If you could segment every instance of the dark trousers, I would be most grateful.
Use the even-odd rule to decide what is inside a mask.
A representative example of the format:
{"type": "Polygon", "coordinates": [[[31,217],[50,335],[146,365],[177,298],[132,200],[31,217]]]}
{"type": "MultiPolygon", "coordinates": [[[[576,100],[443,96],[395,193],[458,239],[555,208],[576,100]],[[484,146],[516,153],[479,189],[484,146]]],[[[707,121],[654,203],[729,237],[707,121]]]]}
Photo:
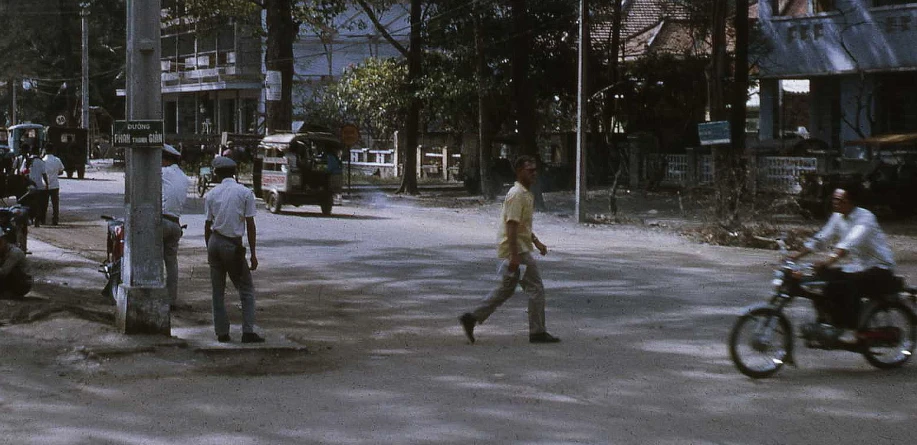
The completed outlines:
{"type": "MultiPolygon", "coordinates": [[[[52,189],[49,189],[48,194],[50,200],[52,212],[52,224],[57,225],[59,221],[59,201],[60,203],[59,194],[60,188],[56,188],[52,189]]],[[[44,220],[41,222],[44,223],[44,220]]]]}
{"type": "Polygon", "coordinates": [[[828,282],[825,292],[825,299],[815,302],[816,307],[821,314],[827,315],[836,326],[847,329],[854,329],[858,328],[862,297],[870,298],[885,295],[895,291],[894,287],[896,282],[893,272],[887,269],[873,268],[861,272],[851,273],[845,272],[839,269],[830,268],[820,272],[819,276],[828,282]]]}
{"type": "Polygon", "coordinates": [[[24,197],[25,204],[29,209],[29,216],[33,223],[33,224],[37,226],[45,223],[48,204],[48,191],[44,189],[30,189],[24,197]]]}

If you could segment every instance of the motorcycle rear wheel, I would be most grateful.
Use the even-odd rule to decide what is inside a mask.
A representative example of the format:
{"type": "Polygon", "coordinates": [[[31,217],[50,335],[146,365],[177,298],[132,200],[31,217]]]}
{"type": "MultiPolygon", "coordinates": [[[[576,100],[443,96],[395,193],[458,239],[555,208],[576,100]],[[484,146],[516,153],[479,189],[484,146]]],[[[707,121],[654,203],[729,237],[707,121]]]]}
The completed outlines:
{"type": "Polygon", "coordinates": [[[791,351],[793,339],[791,324],[781,312],[771,308],[758,308],[740,317],[733,326],[729,338],[729,350],[732,361],[741,373],[752,378],[765,378],[771,376],[782,368],[791,351]]]}
{"type": "Polygon", "coordinates": [[[905,306],[899,303],[883,304],[873,307],[864,318],[863,328],[859,332],[860,341],[865,343],[862,355],[873,366],[880,369],[889,369],[900,367],[910,359],[917,343],[917,326],[913,312],[905,306]],[[877,339],[871,339],[870,336],[881,337],[877,339]]]}

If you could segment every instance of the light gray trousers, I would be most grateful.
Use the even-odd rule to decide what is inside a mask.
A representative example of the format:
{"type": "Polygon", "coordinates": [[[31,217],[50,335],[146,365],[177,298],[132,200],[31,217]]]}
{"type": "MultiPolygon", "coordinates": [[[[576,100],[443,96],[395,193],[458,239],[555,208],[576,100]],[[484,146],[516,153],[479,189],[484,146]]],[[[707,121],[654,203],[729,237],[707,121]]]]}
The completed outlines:
{"type": "Polygon", "coordinates": [[[520,277],[518,272],[509,272],[509,259],[502,260],[498,267],[499,285],[482,300],[477,308],[472,313],[478,323],[483,323],[493,312],[513,295],[517,284],[521,284],[522,289],[529,295],[528,310],[529,334],[537,334],[545,332],[545,296],[544,287],[538,266],[536,261],[531,253],[522,253],[521,262],[527,266],[524,276],[520,277]]]}
{"type": "Polygon", "coordinates": [[[168,219],[162,218],[163,240],[163,256],[165,265],[166,277],[166,286],[170,300],[170,304],[175,304],[177,300],[178,276],[178,259],[177,261],[179,241],[182,236],[182,231],[180,224],[168,219]]]}
{"type": "Polygon", "coordinates": [[[212,288],[212,302],[214,326],[216,335],[222,335],[229,334],[230,325],[224,302],[227,274],[239,293],[242,306],[243,323],[242,328],[243,333],[253,333],[255,322],[255,301],[253,283],[250,269],[246,260],[246,250],[241,239],[227,238],[213,231],[208,244],[208,258],[210,269],[212,288]]]}

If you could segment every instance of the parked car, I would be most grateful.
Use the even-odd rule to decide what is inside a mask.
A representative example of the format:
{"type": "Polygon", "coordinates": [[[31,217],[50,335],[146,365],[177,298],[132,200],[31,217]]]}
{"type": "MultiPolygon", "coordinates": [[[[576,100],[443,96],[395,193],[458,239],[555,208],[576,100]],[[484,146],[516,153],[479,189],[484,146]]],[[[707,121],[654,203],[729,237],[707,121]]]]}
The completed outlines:
{"type": "Polygon", "coordinates": [[[917,212],[917,133],[880,135],[846,142],[840,155],[832,167],[823,173],[812,172],[803,174],[800,179],[801,191],[798,201],[802,207],[817,216],[825,216],[831,213],[831,195],[835,189],[853,186],[861,186],[862,192],[859,201],[862,206],[872,209],[879,207],[887,207],[900,216],[908,216],[917,212]]]}

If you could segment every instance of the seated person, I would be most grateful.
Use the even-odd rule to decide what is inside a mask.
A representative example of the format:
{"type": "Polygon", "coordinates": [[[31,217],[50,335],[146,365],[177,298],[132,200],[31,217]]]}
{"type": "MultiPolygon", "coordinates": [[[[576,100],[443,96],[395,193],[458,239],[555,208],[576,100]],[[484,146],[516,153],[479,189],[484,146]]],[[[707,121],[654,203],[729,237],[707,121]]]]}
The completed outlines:
{"type": "Polygon", "coordinates": [[[790,259],[796,260],[816,250],[824,250],[833,246],[832,252],[828,258],[815,264],[816,272],[828,282],[825,292],[828,301],[821,307],[817,307],[820,313],[828,314],[834,323],[845,329],[838,340],[850,344],[857,342],[854,331],[858,326],[860,298],[885,294],[895,291],[894,261],[892,252],[874,214],[867,210],[855,205],[856,187],[845,189],[840,188],[834,191],[832,198],[833,213],[824,227],[805,246],[800,252],[790,255],[790,259]]]}
{"type": "Polygon", "coordinates": [[[31,289],[32,285],[32,281],[25,253],[15,245],[15,233],[3,227],[0,239],[0,298],[23,298],[31,289]]]}

